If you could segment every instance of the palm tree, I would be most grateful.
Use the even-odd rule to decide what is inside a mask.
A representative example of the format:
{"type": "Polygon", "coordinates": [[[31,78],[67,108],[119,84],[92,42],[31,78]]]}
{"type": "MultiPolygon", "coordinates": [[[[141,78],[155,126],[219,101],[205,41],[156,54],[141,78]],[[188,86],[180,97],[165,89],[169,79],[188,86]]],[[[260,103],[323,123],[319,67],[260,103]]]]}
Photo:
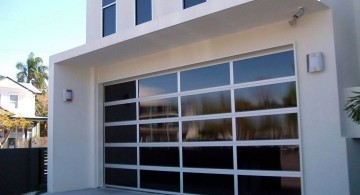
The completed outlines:
{"type": "Polygon", "coordinates": [[[43,64],[43,60],[39,57],[34,57],[34,55],[31,51],[25,64],[21,62],[20,62],[16,64],[16,68],[20,71],[16,74],[18,82],[23,82],[30,83],[37,88],[42,91],[46,90],[47,88],[46,80],[48,80],[48,72],[47,74],[48,67],[44,65],[43,64]]]}

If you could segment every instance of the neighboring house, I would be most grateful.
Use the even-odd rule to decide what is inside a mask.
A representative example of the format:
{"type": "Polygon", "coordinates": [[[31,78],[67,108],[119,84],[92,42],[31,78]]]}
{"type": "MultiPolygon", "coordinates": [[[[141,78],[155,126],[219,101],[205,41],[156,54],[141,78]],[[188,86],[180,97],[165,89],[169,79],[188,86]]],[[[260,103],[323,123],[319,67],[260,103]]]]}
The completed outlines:
{"type": "Polygon", "coordinates": [[[55,192],[87,188],[108,187],[159,193],[222,194],[360,194],[360,142],[360,126],[349,128],[347,118],[343,113],[344,103],[343,90],[360,84],[360,54],[359,1],[355,0],[186,0],[136,0],[132,1],[110,0],[87,0],[87,41],[84,45],[50,57],[49,110],[49,144],[48,191],[55,192]]]}
{"type": "MultiPolygon", "coordinates": [[[[0,77],[0,107],[9,111],[10,112],[15,114],[15,117],[22,117],[29,120],[35,121],[41,121],[46,120],[46,117],[35,117],[35,98],[37,94],[41,94],[41,92],[31,84],[18,82],[8,77],[0,77]]],[[[26,137],[22,131],[21,136],[19,132],[15,137],[15,131],[11,137],[25,138],[26,137]]],[[[34,127],[33,131],[33,135],[39,135],[39,128],[34,127]]]]}

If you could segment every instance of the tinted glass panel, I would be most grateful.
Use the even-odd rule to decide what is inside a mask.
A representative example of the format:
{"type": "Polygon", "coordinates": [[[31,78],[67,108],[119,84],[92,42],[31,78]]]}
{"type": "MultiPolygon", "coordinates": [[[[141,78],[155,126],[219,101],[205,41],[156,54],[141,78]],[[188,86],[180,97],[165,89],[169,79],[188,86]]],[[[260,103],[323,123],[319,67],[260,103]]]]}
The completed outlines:
{"type": "Polygon", "coordinates": [[[300,178],[296,178],[282,177],[284,178],[276,177],[271,177],[251,176],[238,176],[238,187],[239,195],[247,195],[251,194],[262,195],[301,195],[301,183],[300,178]]]}
{"type": "Polygon", "coordinates": [[[200,4],[206,2],[206,0],[183,0],[183,5],[184,9],[200,4]]]}
{"type": "Polygon", "coordinates": [[[137,187],[137,170],[118,169],[110,168],[105,168],[105,184],[112,185],[124,186],[129,187],[137,187]]]}
{"type": "Polygon", "coordinates": [[[105,150],[105,163],[110,164],[127,164],[136,165],[137,163],[137,149],[132,147],[106,147],[105,150]]]}
{"type": "Polygon", "coordinates": [[[141,188],[145,188],[157,190],[170,191],[179,192],[180,190],[180,174],[175,172],[152,171],[151,171],[140,170],[140,180],[141,178],[140,186],[141,188]]]}
{"type": "Polygon", "coordinates": [[[182,116],[186,116],[203,115],[211,114],[226,113],[231,112],[231,104],[230,91],[224,91],[222,92],[217,92],[202,94],[197,95],[185,96],[181,98],[182,108],[182,116]]]}
{"type": "Polygon", "coordinates": [[[234,194],[234,175],[207,174],[185,173],[184,174],[184,192],[186,193],[201,194],[206,194],[227,195],[234,194]]]}
{"type": "Polygon", "coordinates": [[[110,4],[116,1],[117,0],[102,0],[102,6],[105,6],[110,4]]]}
{"type": "Polygon", "coordinates": [[[297,114],[282,114],[278,115],[273,115],[261,116],[236,118],[237,132],[237,140],[257,140],[280,139],[298,139],[298,127],[297,114]]]}
{"type": "Polygon", "coordinates": [[[180,74],[181,80],[181,91],[185,91],[205,88],[221,86],[230,84],[230,74],[229,65],[230,64],[227,63],[223,64],[207,67],[190,70],[181,72],[180,74]]]}
{"type": "Polygon", "coordinates": [[[110,106],[106,106],[105,109],[105,122],[109,122],[126,121],[136,120],[136,105],[135,103],[131,103],[129,104],[125,104],[110,106]]]}
{"type": "Polygon", "coordinates": [[[184,147],[183,150],[183,166],[186,167],[212,168],[221,168],[232,169],[233,167],[233,151],[232,147],[184,147]]]}
{"type": "Polygon", "coordinates": [[[178,115],[178,99],[176,98],[170,98],[166,99],[162,99],[150,101],[144,101],[139,103],[139,108],[140,106],[139,113],[139,118],[142,119],[147,119],[164,118],[177,117],[178,115]]]}
{"type": "Polygon", "coordinates": [[[113,5],[112,5],[103,9],[103,37],[107,36],[111,34],[115,33],[116,29],[116,8],[115,4],[113,5]]]}
{"type": "Polygon", "coordinates": [[[137,25],[151,20],[152,16],[152,9],[151,0],[136,0],[136,23],[137,25]]]}
{"type": "Polygon", "coordinates": [[[270,79],[274,78],[290,76],[295,76],[294,55],[293,51],[284,52],[270,55],[269,55],[248,59],[237,61],[234,62],[234,79],[235,83],[240,83],[270,79]]]}
{"type": "Polygon", "coordinates": [[[296,93],[296,89],[295,82],[289,82],[285,83],[277,84],[255,87],[240,89],[235,90],[235,97],[236,111],[247,111],[267,109],[285,108],[290,107],[297,107],[296,93]]]}
{"type": "Polygon", "coordinates": [[[231,141],[232,139],[232,120],[230,119],[217,119],[215,120],[195,121],[187,122],[183,122],[183,133],[182,137],[183,141],[231,141]]]}
{"type": "Polygon", "coordinates": [[[158,95],[165,94],[173,93],[177,92],[177,75],[178,74],[174,73],[173,74],[169,74],[160,76],[143,79],[139,79],[139,96],[141,97],[158,95]]]}
{"type": "Polygon", "coordinates": [[[238,169],[264,170],[275,170],[296,171],[300,171],[299,146],[258,146],[256,147],[237,147],[237,153],[238,169]]]}
{"type": "Polygon", "coordinates": [[[178,141],[178,135],[179,127],[178,123],[155,123],[153,124],[146,124],[140,125],[140,142],[174,142],[178,141]]]}
{"type": "Polygon", "coordinates": [[[142,165],[155,166],[169,166],[178,167],[179,165],[179,148],[175,147],[156,147],[148,148],[142,147],[144,148],[140,148],[140,164],[142,165]]]}
{"type": "Polygon", "coordinates": [[[136,85],[135,81],[130,81],[132,82],[121,83],[113,85],[105,86],[105,102],[108,102],[120,100],[124,100],[134,98],[136,97],[136,85]]]}
{"type": "Polygon", "coordinates": [[[136,143],[137,141],[137,126],[135,125],[130,125],[126,126],[117,126],[105,127],[105,143],[136,143]]]}

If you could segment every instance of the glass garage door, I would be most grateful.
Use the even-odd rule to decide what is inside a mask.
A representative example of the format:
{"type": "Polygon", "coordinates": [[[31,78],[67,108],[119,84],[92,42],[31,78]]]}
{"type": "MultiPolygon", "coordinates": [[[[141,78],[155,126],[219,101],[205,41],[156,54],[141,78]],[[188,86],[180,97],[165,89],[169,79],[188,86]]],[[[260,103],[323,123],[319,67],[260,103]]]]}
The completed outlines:
{"type": "Polygon", "coordinates": [[[298,121],[298,106],[294,54],[291,50],[243,59],[235,59],[214,64],[132,80],[114,84],[105,85],[104,175],[106,187],[110,187],[173,194],[301,194],[300,143],[298,121]]]}

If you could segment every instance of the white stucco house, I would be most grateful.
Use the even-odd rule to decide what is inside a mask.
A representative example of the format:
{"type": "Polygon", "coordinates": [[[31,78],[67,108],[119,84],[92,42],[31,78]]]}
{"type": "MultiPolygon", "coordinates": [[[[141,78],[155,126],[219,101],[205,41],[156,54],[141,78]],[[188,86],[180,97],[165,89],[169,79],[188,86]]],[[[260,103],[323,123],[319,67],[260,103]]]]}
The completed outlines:
{"type": "Polygon", "coordinates": [[[49,147],[48,192],[56,192],[88,188],[111,188],[171,194],[360,194],[360,128],[352,123],[343,112],[345,99],[343,90],[360,85],[360,2],[356,0],[150,0],[122,1],[118,0],[87,0],[87,37],[85,45],[55,55],[50,58],[49,147]]]}

